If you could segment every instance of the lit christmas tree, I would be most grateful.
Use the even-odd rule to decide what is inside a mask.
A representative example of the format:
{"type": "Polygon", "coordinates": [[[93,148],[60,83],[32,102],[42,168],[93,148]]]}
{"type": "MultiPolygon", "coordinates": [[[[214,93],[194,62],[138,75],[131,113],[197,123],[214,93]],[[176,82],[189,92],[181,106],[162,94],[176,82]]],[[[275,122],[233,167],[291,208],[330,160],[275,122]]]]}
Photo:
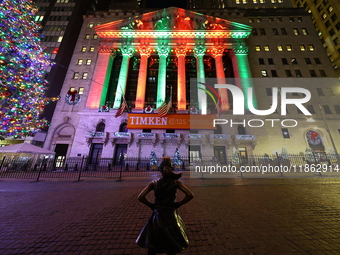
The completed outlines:
{"type": "Polygon", "coordinates": [[[287,149],[283,148],[282,149],[281,154],[281,158],[285,160],[289,159],[289,155],[287,151],[287,149]]]}
{"type": "Polygon", "coordinates": [[[233,146],[232,155],[231,161],[233,165],[235,165],[240,164],[239,151],[234,147],[233,146]]]}
{"type": "Polygon", "coordinates": [[[306,149],[306,160],[310,162],[315,162],[315,160],[312,149],[308,146],[306,149]]]}
{"type": "Polygon", "coordinates": [[[47,82],[44,78],[46,70],[50,63],[41,46],[41,38],[38,32],[40,28],[34,21],[34,17],[37,10],[31,1],[27,0],[4,0],[0,2],[0,138],[8,136],[12,136],[16,138],[31,136],[42,128],[47,125],[47,121],[39,119],[39,116],[50,99],[46,98],[45,94],[47,82]]]}
{"type": "Polygon", "coordinates": [[[178,166],[182,165],[182,160],[181,160],[178,148],[176,148],[173,160],[173,165],[175,165],[175,167],[178,166]]]}
{"type": "Polygon", "coordinates": [[[153,167],[152,167],[153,169],[158,163],[157,158],[155,153],[153,149],[150,154],[150,166],[155,166],[153,167]]]}

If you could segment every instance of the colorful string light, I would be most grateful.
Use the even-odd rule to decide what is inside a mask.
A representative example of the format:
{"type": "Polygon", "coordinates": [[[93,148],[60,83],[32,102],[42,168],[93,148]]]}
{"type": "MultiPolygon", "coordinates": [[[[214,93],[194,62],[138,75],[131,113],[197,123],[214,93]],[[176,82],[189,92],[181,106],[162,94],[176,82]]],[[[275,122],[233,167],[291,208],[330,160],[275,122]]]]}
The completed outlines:
{"type": "Polygon", "coordinates": [[[37,10],[32,1],[26,0],[4,0],[0,2],[0,136],[5,137],[10,136],[16,138],[31,136],[42,128],[48,124],[47,120],[38,118],[45,106],[51,99],[47,98],[45,94],[47,87],[47,82],[44,78],[47,67],[51,65],[47,57],[43,52],[41,37],[39,33],[40,26],[34,22],[34,17],[37,10]]]}

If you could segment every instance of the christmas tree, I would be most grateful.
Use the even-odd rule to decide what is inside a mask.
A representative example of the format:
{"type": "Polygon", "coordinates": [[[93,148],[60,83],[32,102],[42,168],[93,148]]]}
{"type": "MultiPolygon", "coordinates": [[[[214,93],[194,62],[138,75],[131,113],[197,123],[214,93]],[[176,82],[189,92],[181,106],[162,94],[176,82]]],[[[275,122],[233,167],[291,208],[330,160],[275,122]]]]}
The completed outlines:
{"type": "Polygon", "coordinates": [[[306,149],[306,160],[309,162],[315,162],[315,160],[312,149],[308,146],[306,149]]]}
{"type": "Polygon", "coordinates": [[[235,165],[240,164],[239,151],[234,147],[233,146],[232,155],[231,161],[233,165],[235,165]]]}
{"type": "Polygon", "coordinates": [[[47,82],[44,78],[46,70],[50,63],[41,46],[41,39],[38,32],[40,28],[34,21],[35,12],[37,11],[32,2],[28,0],[4,0],[0,2],[0,138],[11,136],[18,138],[27,136],[31,136],[42,128],[47,125],[47,121],[39,119],[39,116],[42,112],[49,99],[45,98],[45,93],[47,82]]]}
{"type": "Polygon", "coordinates": [[[289,159],[289,155],[287,151],[287,149],[283,148],[282,149],[281,154],[281,158],[285,160],[289,159]]]}
{"type": "Polygon", "coordinates": [[[150,154],[150,166],[156,166],[158,163],[156,155],[153,149],[150,154]]]}
{"type": "Polygon", "coordinates": [[[178,166],[182,165],[182,160],[181,160],[178,148],[176,148],[173,160],[173,164],[176,166],[177,164],[178,166]]]}

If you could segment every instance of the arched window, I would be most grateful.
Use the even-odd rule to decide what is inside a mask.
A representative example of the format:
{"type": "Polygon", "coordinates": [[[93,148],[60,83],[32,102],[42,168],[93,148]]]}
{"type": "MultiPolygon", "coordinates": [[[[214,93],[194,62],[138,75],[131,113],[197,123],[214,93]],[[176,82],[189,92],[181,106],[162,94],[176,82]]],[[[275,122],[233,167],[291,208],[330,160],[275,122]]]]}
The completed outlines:
{"type": "Polygon", "coordinates": [[[238,134],[241,135],[245,135],[246,133],[245,127],[242,125],[238,125],[238,134]]]}
{"type": "Polygon", "coordinates": [[[97,124],[96,128],[96,132],[104,132],[105,128],[105,123],[101,122],[97,124]]]}
{"type": "Polygon", "coordinates": [[[119,128],[119,132],[128,132],[127,125],[127,123],[122,123],[119,128]]]}

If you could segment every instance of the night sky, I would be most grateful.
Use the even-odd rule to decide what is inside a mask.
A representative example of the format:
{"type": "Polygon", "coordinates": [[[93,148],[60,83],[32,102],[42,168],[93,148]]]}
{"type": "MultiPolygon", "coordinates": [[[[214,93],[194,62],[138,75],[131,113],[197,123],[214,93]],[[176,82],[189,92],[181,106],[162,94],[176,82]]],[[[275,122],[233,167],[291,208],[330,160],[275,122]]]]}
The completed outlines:
{"type": "Polygon", "coordinates": [[[176,7],[182,8],[186,8],[186,0],[147,0],[146,7],[149,8],[165,8],[173,6],[176,7]]]}

